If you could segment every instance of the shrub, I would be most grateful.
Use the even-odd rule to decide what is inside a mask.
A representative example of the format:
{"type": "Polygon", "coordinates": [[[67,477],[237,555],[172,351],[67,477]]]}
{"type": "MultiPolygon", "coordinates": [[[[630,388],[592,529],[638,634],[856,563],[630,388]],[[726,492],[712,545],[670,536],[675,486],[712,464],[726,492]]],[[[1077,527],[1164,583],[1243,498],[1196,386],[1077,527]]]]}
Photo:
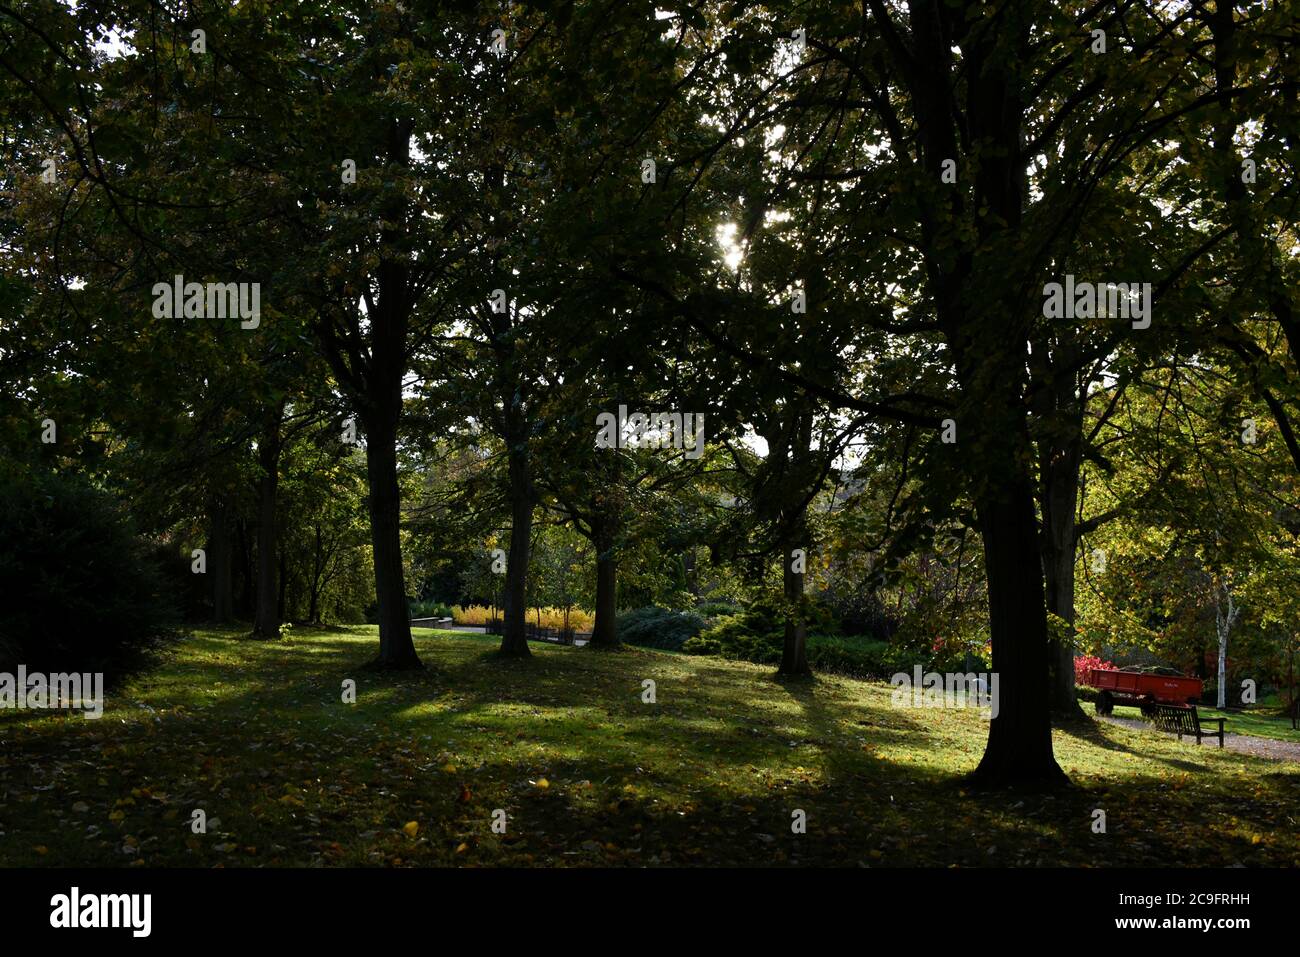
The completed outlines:
{"type": "MultiPolygon", "coordinates": [[[[808,635],[806,649],[809,664],[813,669],[864,678],[888,678],[899,672],[910,672],[917,663],[927,670],[960,670],[963,662],[949,663],[945,651],[926,655],[900,644],[893,644],[868,636],[839,636],[813,632],[808,635]]],[[[683,644],[682,650],[690,654],[711,655],[763,664],[777,664],[781,661],[784,639],[784,627],[768,610],[752,610],[723,618],[683,644]]],[[[981,661],[975,668],[982,668],[986,665],[981,661]]]]}
{"type": "Polygon", "coordinates": [[[453,618],[451,606],[440,602],[430,601],[415,601],[410,603],[411,615],[412,619],[421,618],[453,618]]]}
{"type": "MultiPolygon", "coordinates": [[[[903,650],[867,636],[836,636],[813,633],[807,636],[806,653],[809,664],[812,669],[863,678],[887,678],[898,671],[910,669],[911,663],[903,663],[903,650]]],[[[777,664],[781,660],[784,641],[784,630],[755,632],[747,628],[741,616],[731,616],[685,643],[682,650],[692,654],[712,655],[762,664],[777,664]]]]}
{"type": "Polygon", "coordinates": [[[741,607],[733,603],[721,601],[703,602],[691,610],[694,614],[705,619],[711,619],[738,614],[742,611],[741,607]]]}
{"type": "Polygon", "coordinates": [[[699,634],[705,626],[705,619],[695,612],[674,611],[654,606],[650,606],[621,614],[616,621],[617,634],[622,642],[634,645],[677,651],[681,649],[684,643],[699,634]]]}
{"type": "Polygon", "coordinates": [[[485,606],[479,605],[462,606],[456,605],[451,608],[452,617],[455,624],[478,626],[485,625],[489,619],[493,617],[500,618],[502,614],[501,608],[491,609],[485,606]]]}
{"type": "Polygon", "coordinates": [[[28,474],[20,477],[0,476],[0,596],[0,660],[0,670],[10,671],[20,662],[33,671],[100,671],[113,676],[138,663],[138,653],[169,631],[179,616],[168,597],[163,570],[111,496],[74,476],[28,474]]]}
{"type": "Polygon", "coordinates": [[[1111,670],[1118,670],[1114,664],[1103,660],[1099,657],[1094,655],[1075,655],[1074,660],[1075,685],[1083,685],[1090,669],[1111,670]]]}
{"type": "MultiPolygon", "coordinates": [[[[568,627],[575,631],[590,631],[594,623],[594,612],[590,612],[580,608],[574,607],[569,610],[568,617],[568,627]]],[[[541,627],[560,629],[564,628],[565,622],[565,612],[563,608],[546,607],[541,610],[541,627]]],[[[529,609],[528,620],[536,624],[538,620],[537,608],[529,609]]]]}
{"type": "Polygon", "coordinates": [[[740,614],[722,617],[698,635],[684,642],[682,650],[690,654],[711,655],[760,663],[779,662],[783,637],[772,628],[772,623],[761,611],[751,610],[740,614]]]}
{"type": "Polygon", "coordinates": [[[809,635],[806,655],[810,665],[813,669],[863,678],[887,678],[900,671],[909,669],[896,661],[895,650],[886,642],[866,636],[839,636],[809,635]]]}
{"type": "MultiPolygon", "coordinates": [[[[448,609],[455,624],[483,626],[494,615],[498,620],[504,616],[501,608],[492,609],[481,605],[461,606],[457,605],[448,609]]],[[[594,614],[579,608],[572,608],[569,613],[569,627],[576,631],[589,631],[594,623],[594,614]]],[[[564,609],[543,608],[541,612],[541,627],[560,629],[564,627],[564,609]]],[[[536,608],[528,608],[526,615],[526,621],[531,624],[538,624],[538,613],[536,608]]]]}

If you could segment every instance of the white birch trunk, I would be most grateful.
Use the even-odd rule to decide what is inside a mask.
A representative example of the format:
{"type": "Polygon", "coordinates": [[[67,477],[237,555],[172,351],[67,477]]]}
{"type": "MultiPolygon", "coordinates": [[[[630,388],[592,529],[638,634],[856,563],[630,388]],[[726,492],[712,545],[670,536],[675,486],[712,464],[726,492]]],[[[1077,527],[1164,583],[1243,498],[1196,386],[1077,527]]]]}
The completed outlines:
{"type": "Polygon", "coordinates": [[[1239,609],[1235,605],[1230,587],[1226,582],[1216,582],[1215,600],[1216,628],[1218,643],[1217,691],[1216,706],[1221,711],[1226,707],[1226,655],[1230,631],[1239,613],[1239,609]],[[1220,600],[1220,593],[1226,598],[1226,604],[1220,600]]]}

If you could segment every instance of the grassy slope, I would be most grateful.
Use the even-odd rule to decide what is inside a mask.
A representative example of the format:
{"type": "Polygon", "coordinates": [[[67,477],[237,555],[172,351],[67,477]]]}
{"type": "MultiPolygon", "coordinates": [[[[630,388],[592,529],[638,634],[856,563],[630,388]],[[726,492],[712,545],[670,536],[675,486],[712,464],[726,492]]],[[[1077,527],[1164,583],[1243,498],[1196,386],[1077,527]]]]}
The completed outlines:
{"type": "Polygon", "coordinates": [[[1164,735],[1093,724],[1055,734],[1057,758],[1078,786],[1056,797],[969,793],[958,779],[979,761],[988,725],[973,712],[892,710],[888,685],[822,677],[812,684],[775,682],[765,667],[637,650],[614,653],[535,645],[533,661],[500,661],[491,638],[418,631],[417,645],[429,669],[418,674],[375,674],[359,670],[377,646],[373,627],[340,632],[296,631],[287,641],[262,644],[238,640],[233,632],[205,631],[178,646],[164,665],[109,698],[104,718],[9,712],[0,716],[0,865],[616,864],[1073,865],[1300,865],[1300,767],[1177,743],[1164,735]],[[193,808],[206,810],[210,832],[195,836],[187,825],[193,808]],[[508,814],[507,835],[493,835],[489,823],[496,807],[508,814]],[[358,704],[340,703],[344,678],[358,681],[358,704]],[[808,834],[791,834],[791,810],[807,812],[808,834]],[[643,678],[657,682],[657,705],[641,703],[643,678]],[[1108,834],[1092,834],[1093,808],[1106,810],[1108,834]]]}

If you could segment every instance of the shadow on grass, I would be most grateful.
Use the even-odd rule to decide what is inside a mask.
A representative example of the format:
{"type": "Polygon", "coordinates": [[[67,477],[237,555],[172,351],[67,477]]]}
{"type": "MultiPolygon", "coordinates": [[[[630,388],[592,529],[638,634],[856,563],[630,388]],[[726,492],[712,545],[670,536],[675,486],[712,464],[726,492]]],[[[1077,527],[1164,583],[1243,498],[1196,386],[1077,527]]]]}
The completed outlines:
{"type": "MultiPolygon", "coordinates": [[[[373,633],[295,631],[288,641],[245,643],[220,633],[193,638],[159,671],[137,682],[104,723],[74,719],[14,724],[0,775],[0,813],[11,837],[0,863],[29,863],[30,847],[47,847],[44,863],[124,865],[137,857],[121,849],[131,836],[142,859],[161,864],[319,863],[702,864],[949,865],[1084,863],[1230,863],[1251,858],[1250,836],[1214,829],[1225,808],[1202,793],[1170,794],[1161,776],[1138,773],[1119,784],[1065,796],[968,793],[957,772],[880,755],[879,748],[974,748],[953,758],[952,768],[975,761],[982,738],[963,726],[928,726],[925,715],[888,707],[888,692],[835,679],[779,680],[753,669],[629,648],[616,656],[543,646],[529,660],[499,656],[493,637],[429,633],[416,636],[424,671],[362,674],[378,643],[373,633]],[[181,821],[163,821],[164,807],[187,814],[197,806],[222,820],[211,840],[196,841],[181,821]],[[1114,840],[1090,834],[1091,814],[1100,802],[1109,808],[1114,840]],[[496,808],[509,815],[508,841],[491,833],[489,822],[496,808]],[[342,703],[342,681],[357,681],[357,705],[342,703]],[[642,680],[656,680],[657,703],[642,702],[642,680]],[[806,815],[807,834],[792,831],[796,811],[806,815]],[[419,825],[415,839],[402,833],[408,821],[419,825]]],[[[1261,790],[1232,808],[1258,830],[1278,807],[1293,807],[1299,775],[1260,779],[1261,790]]],[[[1086,744],[1177,767],[1169,758],[1118,746],[1091,726],[1077,733],[1086,744]]]]}
{"type": "Polygon", "coordinates": [[[1089,719],[1085,721],[1059,725],[1055,730],[1096,747],[1137,757],[1144,760],[1153,761],[1188,772],[1203,772],[1207,770],[1201,765],[1191,762],[1163,756],[1149,749],[1137,750],[1121,743],[1105,733],[1100,722],[1089,719]]]}

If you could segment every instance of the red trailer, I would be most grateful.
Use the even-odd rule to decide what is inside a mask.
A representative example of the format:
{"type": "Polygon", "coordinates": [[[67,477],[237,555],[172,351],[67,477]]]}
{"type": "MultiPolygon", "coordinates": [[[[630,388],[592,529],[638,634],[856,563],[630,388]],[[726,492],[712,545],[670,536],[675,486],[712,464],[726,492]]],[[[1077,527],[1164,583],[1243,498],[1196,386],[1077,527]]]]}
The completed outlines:
{"type": "Polygon", "coordinates": [[[1196,703],[1200,698],[1203,686],[1202,679],[1180,675],[1132,671],[1095,669],[1088,670],[1086,684],[1100,690],[1096,705],[1097,714],[1110,714],[1116,703],[1146,706],[1158,703],[1185,707],[1196,703]]]}

